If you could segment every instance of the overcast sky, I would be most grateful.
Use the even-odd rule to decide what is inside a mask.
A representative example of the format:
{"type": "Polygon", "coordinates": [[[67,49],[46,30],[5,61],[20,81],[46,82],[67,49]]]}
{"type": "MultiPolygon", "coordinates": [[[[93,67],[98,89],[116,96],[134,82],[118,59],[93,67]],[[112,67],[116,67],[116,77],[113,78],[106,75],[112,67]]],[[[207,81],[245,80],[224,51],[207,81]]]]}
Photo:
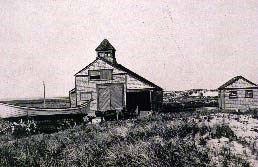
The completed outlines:
{"type": "Polygon", "coordinates": [[[76,0],[65,1],[61,0],[32,1],[26,0],[22,1],[0,0],[0,56],[1,60],[0,67],[0,99],[9,98],[41,97],[43,93],[42,80],[47,84],[47,97],[67,96],[70,89],[74,88],[74,74],[93,61],[96,57],[95,49],[103,39],[107,38],[117,51],[116,57],[118,62],[167,90],[182,90],[194,88],[203,88],[214,89],[236,75],[242,75],[254,82],[258,83],[258,0],[189,0],[185,1],[179,0],[160,0],[156,1],[146,0],[112,0],[107,1],[103,0],[82,1],[76,0]]]}

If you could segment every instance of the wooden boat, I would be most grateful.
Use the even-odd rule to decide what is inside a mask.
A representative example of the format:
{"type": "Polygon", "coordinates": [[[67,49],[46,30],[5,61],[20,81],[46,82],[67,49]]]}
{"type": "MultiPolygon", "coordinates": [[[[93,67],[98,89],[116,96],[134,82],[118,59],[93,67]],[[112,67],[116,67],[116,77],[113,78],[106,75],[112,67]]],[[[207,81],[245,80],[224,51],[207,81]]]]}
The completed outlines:
{"type": "Polygon", "coordinates": [[[4,118],[2,119],[9,118],[30,117],[43,116],[63,115],[87,115],[87,113],[89,110],[90,102],[87,102],[79,107],[69,108],[37,108],[23,107],[5,103],[0,103],[0,118],[4,118]]]}

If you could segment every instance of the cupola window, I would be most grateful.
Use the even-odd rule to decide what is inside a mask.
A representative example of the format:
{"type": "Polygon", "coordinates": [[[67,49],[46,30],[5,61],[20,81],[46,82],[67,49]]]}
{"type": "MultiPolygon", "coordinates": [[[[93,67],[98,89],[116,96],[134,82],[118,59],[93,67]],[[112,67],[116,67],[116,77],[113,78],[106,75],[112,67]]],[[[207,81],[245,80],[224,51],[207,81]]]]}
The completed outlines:
{"type": "Polygon", "coordinates": [[[116,51],[114,47],[111,45],[107,39],[104,39],[100,44],[95,50],[96,50],[97,54],[98,57],[103,58],[108,61],[112,63],[116,63],[115,52],[116,51]]]}

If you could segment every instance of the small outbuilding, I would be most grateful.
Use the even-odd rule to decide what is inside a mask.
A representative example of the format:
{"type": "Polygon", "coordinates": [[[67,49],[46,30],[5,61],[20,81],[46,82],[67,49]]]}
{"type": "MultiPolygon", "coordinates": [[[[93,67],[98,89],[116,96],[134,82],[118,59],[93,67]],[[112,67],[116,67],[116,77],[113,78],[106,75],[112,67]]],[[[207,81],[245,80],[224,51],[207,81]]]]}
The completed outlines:
{"type": "Polygon", "coordinates": [[[70,96],[71,107],[77,107],[82,105],[90,101],[90,109],[91,113],[96,111],[101,112],[111,111],[122,110],[126,112],[141,111],[157,111],[161,108],[163,96],[163,89],[152,82],[146,79],[132,71],[122,65],[117,63],[115,54],[116,50],[109,42],[107,39],[104,39],[96,49],[97,56],[95,60],[77,73],[75,75],[75,88],[69,92],[70,96]]]}
{"type": "Polygon", "coordinates": [[[218,98],[219,104],[219,108],[225,110],[245,110],[258,108],[258,85],[241,76],[236,76],[218,88],[219,95],[218,93],[219,100],[218,98]]]}

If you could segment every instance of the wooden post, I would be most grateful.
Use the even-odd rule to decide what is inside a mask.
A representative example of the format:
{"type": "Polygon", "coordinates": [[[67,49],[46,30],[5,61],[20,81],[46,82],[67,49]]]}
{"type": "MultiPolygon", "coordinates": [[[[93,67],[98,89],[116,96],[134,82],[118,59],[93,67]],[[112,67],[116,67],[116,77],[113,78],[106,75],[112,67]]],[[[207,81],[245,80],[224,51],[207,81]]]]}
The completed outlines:
{"type": "Polygon", "coordinates": [[[152,105],[153,105],[152,100],[152,91],[150,89],[149,93],[150,91],[150,106],[151,112],[153,108],[152,105]]]}
{"type": "Polygon", "coordinates": [[[137,115],[138,117],[140,114],[138,104],[135,111],[135,112],[137,115]]]}
{"type": "Polygon", "coordinates": [[[119,112],[120,111],[116,110],[116,116],[117,122],[119,119],[119,112]]]}
{"type": "Polygon", "coordinates": [[[125,74],[125,82],[124,95],[124,107],[126,111],[127,107],[126,104],[127,100],[127,96],[126,98],[127,94],[126,96],[127,92],[127,74],[125,74]]]}
{"type": "Polygon", "coordinates": [[[45,82],[43,80],[43,84],[44,94],[44,100],[43,105],[44,109],[46,105],[45,102],[45,94],[46,96],[45,87],[45,82]]]}

